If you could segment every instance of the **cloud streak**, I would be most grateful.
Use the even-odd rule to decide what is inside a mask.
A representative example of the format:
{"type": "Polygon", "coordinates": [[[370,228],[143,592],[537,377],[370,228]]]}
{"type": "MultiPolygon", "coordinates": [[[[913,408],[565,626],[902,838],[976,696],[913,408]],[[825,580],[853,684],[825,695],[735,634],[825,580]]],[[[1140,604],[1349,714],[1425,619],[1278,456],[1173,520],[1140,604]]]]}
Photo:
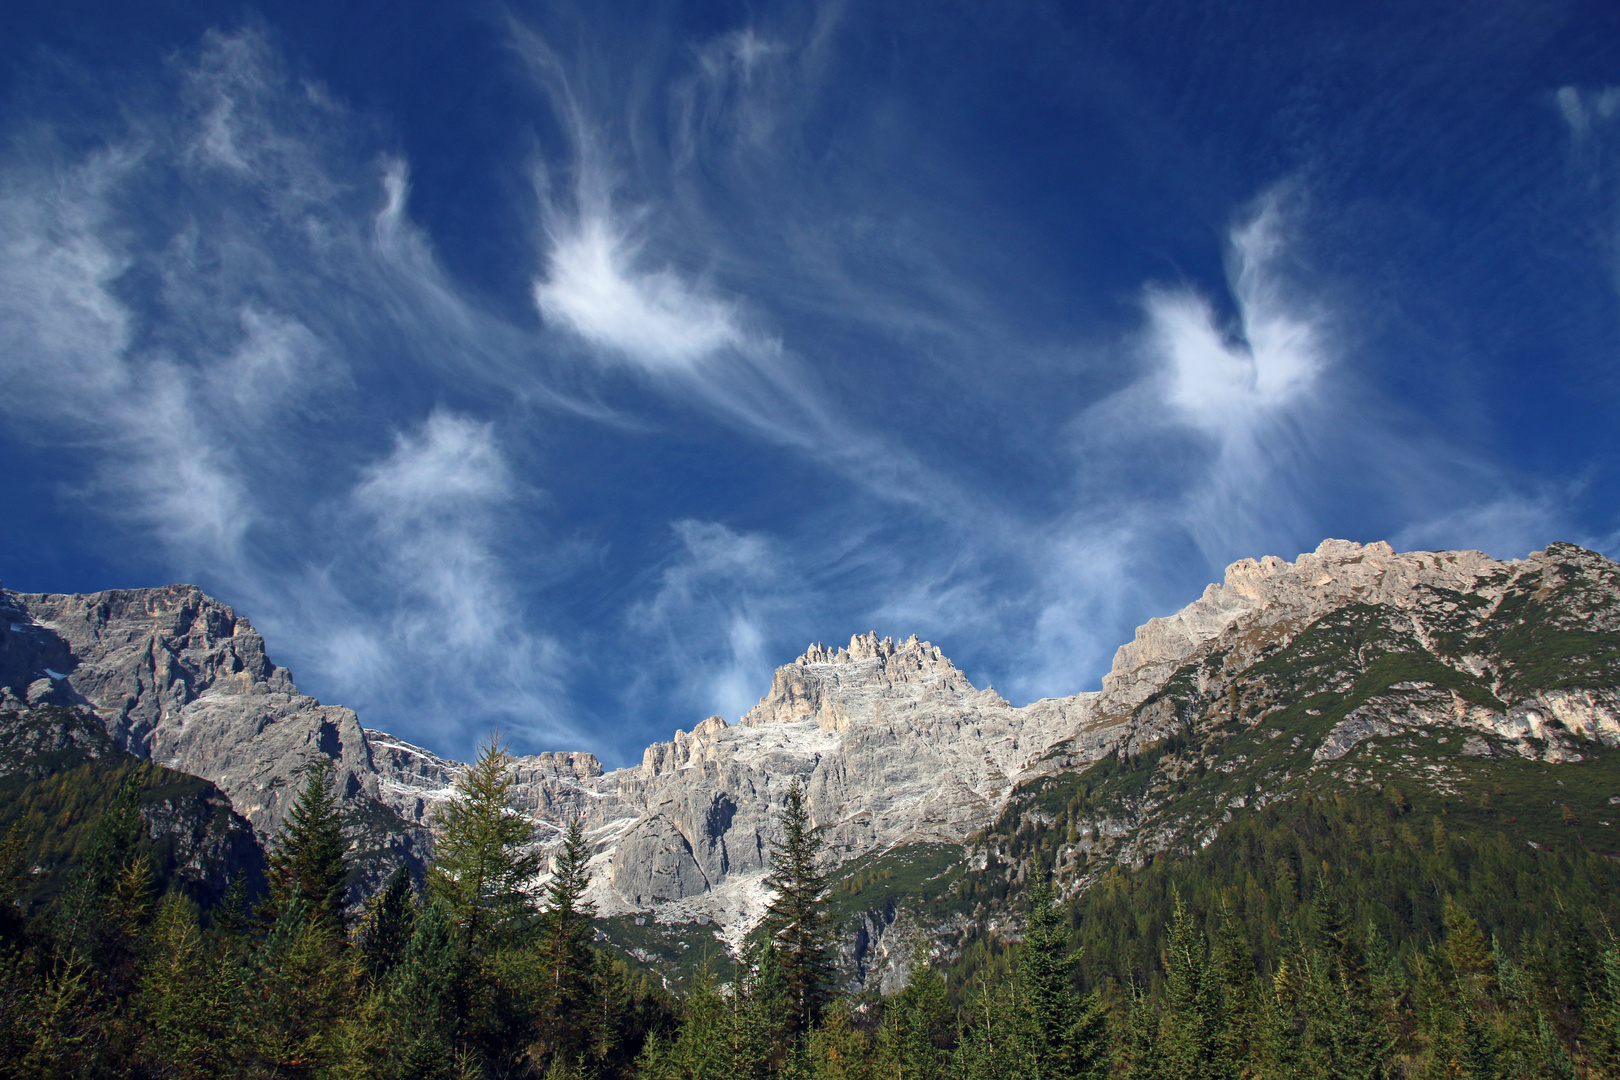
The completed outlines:
{"type": "Polygon", "coordinates": [[[672,703],[696,713],[722,715],[732,723],[757,702],[786,648],[792,648],[791,625],[806,615],[809,598],[795,580],[790,556],[773,539],[757,533],[739,533],[720,523],[689,520],[676,521],[671,530],[678,545],[658,575],[653,593],[632,606],[627,614],[627,628],[641,639],[660,644],[667,655],[680,661],[665,672],[642,670],[628,697],[639,704],[654,700],[667,709],[672,703]]]}
{"type": "MultiPolygon", "coordinates": [[[[401,435],[365,402],[405,367],[434,377],[453,367],[471,390],[520,370],[535,341],[476,308],[450,283],[407,214],[408,174],[402,161],[361,161],[342,149],[352,120],[317,88],[292,84],[259,34],[211,35],[175,77],[177,108],[131,118],[124,136],[78,158],[48,131],[22,140],[0,162],[0,374],[7,389],[0,402],[11,430],[85,459],[88,478],[69,483],[83,504],[110,515],[156,551],[158,560],[236,602],[268,631],[274,651],[312,690],[337,689],[373,723],[395,723],[408,735],[464,750],[481,726],[498,721],[532,739],[580,739],[560,682],[561,653],[513,597],[508,509],[530,494],[509,472],[494,426],[423,402],[424,419],[401,435]],[[155,189],[182,193],[176,200],[152,199],[155,189]]],[[[611,422],[611,411],[568,400],[530,372],[521,386],[527,400],[611,422]]]]}

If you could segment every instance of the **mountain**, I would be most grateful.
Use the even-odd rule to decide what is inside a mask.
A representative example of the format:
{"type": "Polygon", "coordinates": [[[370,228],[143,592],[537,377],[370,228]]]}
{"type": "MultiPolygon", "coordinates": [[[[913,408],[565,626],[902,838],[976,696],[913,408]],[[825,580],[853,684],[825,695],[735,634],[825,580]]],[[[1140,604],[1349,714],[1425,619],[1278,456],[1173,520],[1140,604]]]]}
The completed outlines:
{"type": "Polygon", "coordinates": [[[1620,843],[1620,566],[1567,543],[1507,563],[1466,552],[1396,554],[1387,545],[1329,542],[1292,563],[1273,558],[1235,562],[1223,582],[1171,618],[1151,621],[1122,649],[1092,708],[1092,724],[1108,734],[1101,757],[1093,733],[1058,745],[1018,781],[992,826],[973,838],[965,855],[934,856],[932,878],[906,871],[904,849],[863,867],[840,903],[850,913],[883,912],[888,925],[867,926],[900,939],[852,961],[893,981],[916,929],[924,929],[935,952],[957,957],[1010,932],[1008,906],[1030,881],[1053,873],[1088,941],[1108,941],[1096,954],[1135,958],[1137,973],[1155,968],[1175,895],[1205,894],[1250,920],[1254,941],[1278,936],[1277,911],[1299,910],[1315,877],[1372,898],[1391,936],[1434,934],[1446,894],[1475,897],[1494,925],[1533,927],[1564,885],[1610,885],[1620,843]]]}
{"type": "Polygon", "coordinates": [[[420,867],[428,832],[403,820],[378,798],[378,775],[354,711],[300,695],[287,670],[268,661],[262,637],[245,618],[190,585],[154,589],[116,590],[83,595],[23,594],[0,590],[0,713],[22,714],[38,706],[55,706],[95,718],[115,750],[213,783],[263,843],[272,838],[301,787],[300,769],[319,755],[335,759],[361,872],[356,881],[356,895],[383,879],[400,859],[420,867]]]}
{"type": "MultiPolygon", "coordinates": [[[[1070,738],[1087,717],[1088,696],[1041,702],[1016,710],[992,689],[978,690],[936,647],[913,638],[898,644],[868,633],[835,650],[817,645],[776,673],[770,693],[734,726],[715,716],[646,749],[640,765],[607,773],[588,755],[545,755],[518,759],[518,806],[555,828],[581,815],[596,848],[593,898],[604,916],[656,912],[659,921],[715,922],[727,930],[730,944],[754,922],[767,899],[762,884],[784,792],[796,778],[804,784],[828,848],[840,862],[913,842],[961,843],[995,817],[1018,777],[1059,739],[1070,738]]],[[[381,792],[402,813],[421,821],[446,793],[458,766],[370,731],[373,748],[383,746],[381,792]]]]}
{"type": "MultiPolygon", "coordinates": [[[[1593,552],[1558,543],[1523,560],[1497,561],[1477,552],[1397,553],[1388,546],[1329,540],[1293,561],[1241,559],[1180,613],[1147,622],[1118,652],[1101,690],[1014,707],[992,689],[979,689],[930,643],[857,635],[837,650],[817,645],[777,671],[763,699],[734,725],[713,716],[646,750],[640,765],[608,772],[592,754],[557,752],[516,759],[517,802],[549,844],[572,817],[582,817],[593,847],[593,892],[607,935],[631,955],[685,963],[722,943],[735,949],[766,901],[762,882],[785,789],[800,779],[826,843],[848,968],[863,985],[890,985],[902,975],[917,930],[958,950],[1009,927],[1003,897],[1032,873],[1056,872],[1065,895],[1078,898],[1111,874],[1206,850],[1232,822],[1278,804],[1398,789],[1403,800],[1479,798],[1479,789],[1517,806],[1527,843],[1613,846],[1590,793],[1608,785],[1609,750],[1620,743],[1620,567],[1593,552]],[[1558,795],[1572,784],[1586,794],[1577,811],[1558,795]]],[[[190,586],[69,596],[0,593],[0,709],[56,704],[96,718],[116,748],[213,782],[266,841],[285,814],[305,763],[319,755],[335,759],[357,842],[375,882],[395,859],[420,860],[435,812],[465,766],[361,725],[353,712],[302,696],[247,621],[190,586]]]]}
{"type": "MultiPolygon", "coordinates": [[[[1226,583],[1168,620],[1153,620],[1122,650],[1104,690],[1117,733],[1109,751],[1139,773],[1130,783],[1114,782],[1119,811],[1074,818],[1081,838],[1058,849],[1057,866],[1074,870],[1079,888],[1102,855],[1136,865],[1172,846],[1206,842],[1237,810],[1252,809],[1323,781],[1376,788],[1395,776],[1424,790],[1449,791],[1481,760],[1574,764],[1620,745],[1620,567],[1600,555],[1561,543],[1521,561],[1498,562],[1473,553],[1395,553],[1386,545],[1327,544],[1294,562],[1242,560],[1228,569],[1226,583]]],[[[1061,776],[1086,785],[1083,764],[1097,759],[1089,745],[1059,747],[1049,777],[1026,780],[1007,806],[1015,813],[1039,791],[1054,791],[1061,776]]]]}

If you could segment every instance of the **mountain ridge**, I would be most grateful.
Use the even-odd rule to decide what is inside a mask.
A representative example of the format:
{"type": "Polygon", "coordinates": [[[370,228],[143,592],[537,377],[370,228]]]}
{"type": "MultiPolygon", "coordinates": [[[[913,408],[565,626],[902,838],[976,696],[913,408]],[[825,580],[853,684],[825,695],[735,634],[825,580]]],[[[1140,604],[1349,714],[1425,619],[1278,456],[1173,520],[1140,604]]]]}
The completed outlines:
{"type": "MultiPolygon", "coordinates": [[[[857,634],[836,649],[817,643],[774,673],[769,690],[735,725],[713,716],[646,748],[640,763],[609,771],[590,753],[554,751],[514,759],[515,800],[546,846],[578,815],[592,843],[592,897],[605,919],[652,921],[678,935],[680,925],[710,925],[733,948],[759,917],[780,802],[789,783],[803,783],[834,874],[910,851],[965,851],[963,866],[988,870],[1008,850],[996,830],[1041,811],[1042,798],[1117,759],[1135,769],[1127,803],[1071,823],[1049,862],[1073,894],[1116,862],[1133,865],[1212,829],[1303,776],[1354,768],[1368,745],[1414,732],[1458,728],[1460,754],[1517,756],[1555,764],[1579,762],[1592,746],[1620,745],[1620,663],[1579,652],[1620,628],[1620,568],[1599,554],[1557,543],[1522,560],[1496,560],[1477,552],[1396,552],[1387,544],[1328,540],[1291,563],[1275,556],[1239,560],[1181,611],[1146,622],[1117,652],[1100,690],[1013,706],[991,688],[979,689],[932,643],[857,634]],[[1190,808],[1165,795],[1195,770],[1245,776],[1273,756],[1282,762],[1221,804],[1190,808]],[[1294,682],[1316,678],[1308,703],[1294,682]],[[1270,730],[1292,737],[1281,756],[1270,730]]],[[[334,759],[346,804],[367,826],[375,878],[390,859],[422,860],[435,810],[451,796],[463,764],[360,724],[353,711],[302,696],[248,621],[189,585],[70,596],[0,592],[0,707],[55,703],[93,711],[122,749],[214,781],[265,839],[274,834],[304,764],[318,755],[334,759]]],[[[865,918],[864,940],[874,949],[899,915],[865,918]]]]}

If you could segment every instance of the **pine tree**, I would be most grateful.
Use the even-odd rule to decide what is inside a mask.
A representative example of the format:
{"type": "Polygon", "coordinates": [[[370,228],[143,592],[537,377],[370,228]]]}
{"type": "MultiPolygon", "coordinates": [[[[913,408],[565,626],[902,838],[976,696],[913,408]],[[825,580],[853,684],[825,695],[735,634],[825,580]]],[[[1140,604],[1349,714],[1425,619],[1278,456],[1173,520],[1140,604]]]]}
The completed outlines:
{"type": "Polygon", "coordinates": [[[408,868],[402,864],[392,874],[381,893],[368,902],[359,933],[361,962],[368,978],[374,983],[380,982],[400,961],[413,932],[418,914],[408,868]]]}
{"type": "Polygon", "coordinates": [[[1176,896],[1170,937],[1164,955],[1165,985],[1165,1005],[1160,1027],[1166,1071],[1169,1076],[1205,1076],[1211,1074],[1219,1049],[1221,1033],[1218,1026],[1217,1003],[1208,966],[1204,936],[1182,899],[1176,896]]]}
{"type": "Polygon", "coordinates": [[[341,1045],[343,1022],[354,1001],[358,971],[338,929],[329,919],[317,914],[295,887],[256,953],[251,974],[255,991],[243,1005],[251,1072],[291,1077],[316,1075],[335,1062],[341,1045]]]}
{"type": "Polygon", "coordinates": [[[1018,1020],[1012,984],[993,985],[981,970],[976,988],[964,1011],[964,1024],[956,1056],[956,1073],[965,1080],[1001,1080],[1020,1075],[1023,1065],[1017,1030],[1018,1020]]]}
{"type": "Polygon", "coordinates": [[[1379,1080],[1388,1075],[1394,1042],[1377,1007],[1367,973],[1364,955],[1337,896],[1324,884],[1318,884],[1310,912],[1314,943],[1313,979],[1308,998],[1308,1018],[1310,1039],[1325,1051],[1328,1067],[1326,1075],[1344,1080],[1379,1080]]]}
{"type": "Polygon", "coordinates": [[[162,899],[148,934],[139,993],[135,999],[136,1013],[142,1017],[146,1030],[141,1049],[141,1059],[152,1074],[182,1077],[205,1077],[230,1074],[241,1049],[236,1029],[249,982],[242,956],[231,949],[222,934],[211,940],[199,931],[196,906],[183,896],[172,893],[162,899]]]}
{"type": "Polygon", "coordinates": [[[108,906],[117,891],[120,877],[145,859],[138,849],[145,834],[139,803],[142,772],[133,769],[127,776],[92,832],[74,882],[57,909],[57,948],[86,961],[99,960],[107,930],[108,906]]]}
{"type": "Polygon", "coordinates": [[[1496,985],[1496,960],[1476,921],[1452,897],[1447,897],[1443,907],[1443,923],[1446,929],[1445,944],[1445,957],[1458,990],[1467,1000],[1477,1002],[1495,991],[1496,985]]]}
{"type": "Polygon", "coordinates": [[[685,1001],[683,1021],[672,1039],[650,1036],[636,1062],[635,1075],[648,1080],[693,1080],[697,1078],[722,1077],[746,1080],[758,1073],[756,1063],[747,1059],[757,1053],[757,1048],[745,1046],[742,1030],[739,995],[735,990],[730,996],[720,993],[710,972],[704,971],[685,1001]]]}
{"type": "Polygon", "coordinates": [[[1133,984],[1130,989],[1124,1035],[1116,1047],[1116,1072],[1127,1080],[1164,1080],[1167,1076],[1162,1052],[1160,1015],[1155,1003],[1141,987],[1133,984]]]}
{"type": "Polygon", "coordinates": [[[1053,904],[1052,890],[1044,882],[1031,888],[1032,908],[1023,943],[1016,956],[1021,1026],[1021,1048],[1026,1074],[1039,1080],[1072,1080],[1100,1076],[1105,1070],[1107,1059],[1106,1029],[1099,996],[1095,991],[1081,998],[1075,993],[1070,974],[1077,958],[1069,951],[1066,921],[1061,910],[1053,904]]]}
{"type": "Polygon", "coordinates": [[[825,878],[817,868],[817,856],[823,841],[811,823],[802,784],[795,778],[789,789],[779,824],[783,837],[780,842],[774,842],[766,884],[775,892],[763,921],[777,955],[792,1006],[794,1030],[802,1034],[815,1026],[825,1005],[833,971],[828,953],[829,932],[822,907],[826,892],[825,878]]]}
{"type": "MultiPolygon", "coordinates": [[[[814,1080],[872,1080],[877,1078],[907,1080],[922,1076],[945,1076],[944,1071],[916,1072],[912,1064],[889,1053],[880,1053],[880,1060],[874,1063],[869,1042],[859,1030],[852,1026],[847,1005],[841,1001],[834,1004],[821,1025],[811,1034],[809,1051],[814,1080]]],[[[888,1017],[886,1012],[884,1031],[888,1031],[888,1017]]]]}
{"type": "Polygon", "coordinates": [[[276,846],[269,859],[269,899],[262,912],[272,924],[297,893],[309,918],[340,929],[350,868],[347,858],[332,759],[321,757],[304,767],[305,783],[278,836],[276,846]]]}
{"type": "MultiPolygon", "coordinates": [[[[878,1055],[881,1075],[899,1080],[938,1080],[948,1075],[950,1063],[948,1048],[953,1017],[948,1006],[944,980],[930,966],[926,950],[920,940],[913,952],[908,985],[885,1003],[882,1026],[878,1034],[878,1055]]],[[[851,1075],[856,1068],[852,1064],[843,1071],[851,1075]]],[[[847,1010],[838,1014],[847,1022],[847,1010]]]]}
{"type": "Polygon", "coordinates": [[[442,903],[431,901],[418,919],[399,963],[387,980],[385,1017],[395,1027],[387,1041],[395,1056],[395,1075],[404,1078],[446,1078],[453,1075],[454,1052],[461,1042],[462,1022],[460,1006],[461,986],[465,980],[466,956],[457,946],[455,928],[442,903]]]}
{"type": "Polygon", "coordinates": [[[532,837],[533,828],[509,806],[513,778],[510,774],[511,757],[497,736],[491,736],[456,785],[456,797],[441,812],[435,846],[437,857],[429,876],[430,892],[456,926],[462,947],[475,956],[487,945],[520,939],[533,930],[535,909],[525,887],[540,872],[540,855],[522,850],[532,837]]]}
{"type": "Polygon", "coordinates": [[[1212,1078],[1235,1078],[1241,1076],[1252,1059],[1257,1038],[1258,997],[1254,959],[1251,948],[1229,906],[1223,904],[1210,972],[1218,1012],[1215,1057],[1210,1074],[1212,1078]]]}
{"type": "Polygon", "coordinates": [[[592,1018],[593,960],[590,944],[594,907],[583,898],[589,884],[589,850],[579,817],[571,820],[554,863],[541,920],[541,959],[545,974],[547,1002],[542,1041],[549,1055],[573,1062],[584,1052],[592,1018]]]}

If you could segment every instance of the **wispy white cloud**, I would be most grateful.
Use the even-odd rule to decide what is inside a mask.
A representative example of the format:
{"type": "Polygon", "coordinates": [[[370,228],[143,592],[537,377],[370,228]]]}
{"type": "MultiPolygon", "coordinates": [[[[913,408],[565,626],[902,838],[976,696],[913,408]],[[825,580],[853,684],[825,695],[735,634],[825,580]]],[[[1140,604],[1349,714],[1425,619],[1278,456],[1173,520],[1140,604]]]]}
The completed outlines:
{"type": "MultiPolygon", "coordinates": [[[[772,329],[763,303],[722,282],[717,264],[746,268],[751,259],[727,241],[727,225],[708,220],[670,189],[704,139],[730,140],[738,111],[766,109],[793,86],[766,72],[788,67],[805,49],[746,30],[725,34],[695,51],[696,80],[770,83],[770,90],[750,90],[708,108],[709,122],[695,126],[688,108],[660,138],[640,133],[633,123],[628,144],[612,142],[613,123],[581,88],[601,84],[603,72],[573,70],[535,29],[515,20],[510,26],[513,48],[528,67],[569,136],[568,186],[553,186],[554,167],[537,165],[545,250],[532,292],[536,308],[549,327],[585,345],[587,354],[601,364],[630,371],[659,393],[702,408],[750,438],[764,438],[830,466],[882,499],[946,509],[964,495],[907,449],[844,415],[813,365],[772,329]],[[649,143],[677,143],[676,155],[651,164],[637,156],[649,143]],[[664,175],[633,190],[629,178],[661,171],[664,175]]],[[[640,102],[611,101],[611,108],[656,114],[640,102]]],[[[690,104],[690,80],[682,82],[675,95],[690,104]]],[[[787,284],[756,268],[777,289],[787,284]]]]}
{"type": "Polygon", "coordinates": [[[1059,693],[1106,670],[1108,658],[1145,614],[1167,614],[1196,598],[1198,579],[1217,580],[1226,562],[1273,553],[1290,559],[1322,539],[1324,513],[1344,527],[1345,515],[1327,503],[1350,492],[1369,519],[1396,523],[1389,537],[1352,532],[1352,540],[1390,539],[1397,547],[1470,547],[1513,558],[1569,534],[1566,499],[1530,494],[1510,472],[1410,424],[1404,410],[1361,384],[1345,327],[1358,316],[1349,299],[1308,291],[1299,270],[1308,220],[1297,188],[1289,185],[1261,198],[1230,230],[1226,280],[1229,317],[1194,286],[1149,285],[1143,292],[1139,379],[1076,421],[1077,502],[1068,513],[1032,535],[1027,556],[1040,569],[1036,628],[1013,684],[1027,695],[1059,693]]]}
{"type": "Polygon", "coordinates": [[[490,647],[492,634],[509,622],[501,597],[511,591],[499,581],[498,562],[487,541],[496,531],[493,515],[512,498],[514,483],[488,425],[436,410],[418,433],[398,436],[392,455],[364,470],[354,495],[356,503],[372,518],[388,559],[387,572],[401,592],[426,604],[427,617],[412,613],[405,621],[402,637],[418,646],[426,642],[454,649],[490,647]]]}
{"type": "Polygon", "coordinates": [[[137,351],[138,321],[115,293],[117,282],[134,261],[106,237],[115,228],[108,196],[142,161],[141,153],[124,150],[98,154],[75,166],[12,160],[0,168],[0,310],[0,370],[7,388],[0,405],[12,424],[29,435],[51,430],[66,444],[95,456],[94,475],[82,486],[93,499],[160,537],[173,556],[216,563],[233,563],[252,514],[228,447],[214,442],[192,416],[198,407],[199,386],[167,355],[137,351]]]}
{"type": "Polygon", "coordinates": [[[546,277],[534,285],[535,300],[543,316],[602,348],[607,356],[629,361],[657,374],[678,371],[686,373],[730,350],[769,355],[780,351],[779,342],[750,336],[740,326],[737,305],[702,293],[669,268],[643,269],[636,265],[642,254],[639,246],[605,210],[598,209],[562,226],[565,231],[554,237],[546,277]]]}
{"type": "Polygon", "coordinates": [[[739,533],[720,523],[684,520],[672,526],[678,546],[659,575],[651,595],[629,608],[628,627],[639,637],[662,644],[671,663],[643,668],[632,696],[654,696],[677,709],[691,709],[691,718],[677,712],[670,721],[683,724],[699,715],[719,714],[733,722],[756,703],[769,684],[773,668],[787,659],[773,650],[784,647],[794,616],[803,616],[807,597],[791,572],[791,560],[776,541],[758,533],[739,533]]]}
{"type": "Polygon", "coordinates": [[[1238,322],[1231,330],[1220,326],[1209,302],[1192,289],[1149,286],[1144,297],[1149,352],[1163,363],[1161,397],[1180,420],[1219,440],[1223,449],[1252,439],[1258,426],[1311,392],[1326,365],[1320,328],[1293,311],[1277,278],[1276,265],[1284,249],[1282,213],[1276,198],[1271,196],[1251,219],[1232,230],[1230,285],[1238,322]]]}
{"type": "Polygon", "coordinates": [[[225,594],[267,630],[273,651],[308,686],[365,708],[369,723],[404,721],[406,734],[465,749],[479,726],[498,720],[534,739],[582,741],[561,701],[559,649],[515,598],[507,510],[533,493],[514,478],[491,424],[443,409],[388,444],[392,409],[411,409],[410,400],[376,398],[377,386],[411,369],[428,380],[454,372],[464,397],[495,393],[507,408],[518,397],[612,422],[610,411],[554,391],[531,363],[536,339],[480,310],[447,277],[407,212],[408,172],[403,162],[353,150],[354,121],[319,88],[289,79],[261,34],[208,34],[199,50],[177,67],[168,109],[128,112],[125,132],[85,155],[44,127],[16,139],[0,158],[0,411],[16,436],[65,449],[87,470],[65,484],[68,496],[124,525],[119,542],[143,541],[161,565],[225,594]]]}
{"type": "Polygon", "coordinates": [[[523,593],[500,548],[516,530],[515,508],[533,494],[511,472],[491,424],[438,409],[415,431],[397,435],[392,453],[362,470],[352,501],[373,524],[360,541],[384,592],[395,600],[387,623],[324,618],[339,625],[353,658],[368,665],[387,655],[387,662],[367,669],[344,669],[344,681],[374,699],[391,700],[402,680],[443,710],[453,709],[464,680],[476,679],[483,702],[498,705],[508,724],[530,740],[581,739],[562,704],[564,652],[554,639],[529,631],[519,597],[523,593]],[[378,640],[374,646],[362,644],[367,635],[378,640]]]}
{"type": "Polygon", "coordinates": [[[1577,141],[1583,140],[1591,134],[1594,124],[1608,121],[1620,114],[1620,87],[1606,87],[1595,90],[1586,90],[1570,85],[1559,88],[1554,97],[1560,113],[1577,141]]]}
{"type": "Polygon", "coordinates": [[[544,272],[533,284],[534,304],[548,326],[585,344],[587,354],[605,365],[623,367],[662,393],[697,405],[753,436],[815,452],[831,446],[857,444],[827,412],[810,372],[771,334],[759,329],[746,301],[659,258],[651,251],[647,208],[623,209],[588,117],[576,115],[569,124],[576,133],[573,192],[566,200],[548,196],[542,206],[547,227],[544,272]]]}

